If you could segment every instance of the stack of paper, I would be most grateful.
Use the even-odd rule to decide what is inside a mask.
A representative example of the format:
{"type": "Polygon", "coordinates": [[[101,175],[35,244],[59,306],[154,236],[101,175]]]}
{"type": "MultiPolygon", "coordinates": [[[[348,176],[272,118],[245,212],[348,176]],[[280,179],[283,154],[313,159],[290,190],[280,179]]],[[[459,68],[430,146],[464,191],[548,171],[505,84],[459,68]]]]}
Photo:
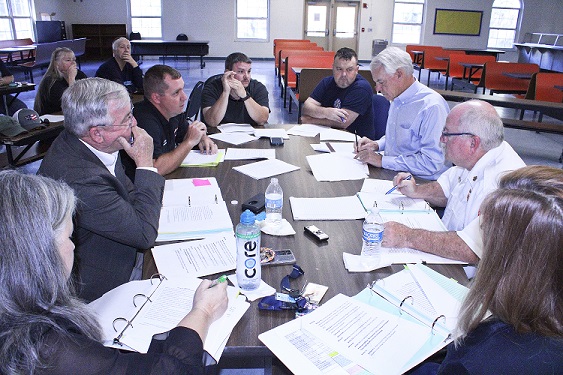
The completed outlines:
{"type": "Polygon", "coordinates": [[[367,164],[354,159],[354,154],[342,153],[336,153],[321,154],[313,155],[309,155],[306,157],[313,174],[318,181],[335,181],[366,179],[369,175],[369,170],[367,164]]]}
{"type": "Polygon", "coordinates": [[[207,154],[198,150],[191,150],[181,164],[182,167],[205,167],[216,166],[225,159],[225,149],[219,149],[216,154],[207,154]]]}
{"type": "Polygon", "coordinates": [[[160,218],[157,241],[165,241],[203,238],[210,234],[222,232],[232,233],[233,225],[225,203],[223,199],[215,178],[205,178],[201,179],[179,179],[166,181],[160,218]]]}

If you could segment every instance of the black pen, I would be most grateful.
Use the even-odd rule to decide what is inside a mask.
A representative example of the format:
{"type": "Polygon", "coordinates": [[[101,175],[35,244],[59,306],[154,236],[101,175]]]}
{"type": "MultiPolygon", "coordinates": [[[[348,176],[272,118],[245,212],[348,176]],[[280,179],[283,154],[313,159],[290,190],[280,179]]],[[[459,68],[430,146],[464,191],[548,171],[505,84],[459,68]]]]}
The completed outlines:
{"type": "MultiPolygon", "coordinates": [[[[399,185],[394,185],[396,186],[393,186],[390,190],[385,193],[385,195],[389,194],[396,190],[398,186],[399,185]]],[[[409,174],[404,180],[410,180],[412,177],[413,176],[409,174]]]]}
{"type": "Polygon", "coordinates": [[[355,137],[356,151],[359,151],[358,146],[358,139],[357,132],[358,131],[354,130],[355,137]]]}

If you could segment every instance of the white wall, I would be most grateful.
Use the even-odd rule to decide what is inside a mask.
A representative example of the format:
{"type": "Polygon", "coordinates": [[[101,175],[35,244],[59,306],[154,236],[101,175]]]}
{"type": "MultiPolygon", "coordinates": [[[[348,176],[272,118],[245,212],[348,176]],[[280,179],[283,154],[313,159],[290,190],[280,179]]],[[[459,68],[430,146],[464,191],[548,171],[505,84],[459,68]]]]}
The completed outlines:
{"type": "MultiPolygon", "coordinates": [[[[178,33],[186,33],[191,40],[208,40],[210,44],[210,57],[224,57],[235,51],[241,51],[254,58],[272,58],[272,41],[276,38],[303,38],[304,0],[270,0],[271,7],[270,42],[239,42],[235,40],[235,28],[234,24],[235,0],[163,0],[163,39],[174,39],[178,33]]],[[[424,29],[422,43],[450,47],[486,48],[492,0],[427,0],[424,29]],[[477,37],[433,35],[434,16],[436,8],[471,10],[483,10],[483,17],[481,35],[477,37]]],[[[70,37],[72,23],[128,23],[128,0],[34,0],[38,19],[41,12],[57,13],[54,19],[66,21],[67,31],[70,37]]],[[[367,8],[360,7],[360,26],[366,30],[359,33],[359,42],[358,55],[361,60],[370,60],[372,39],[391,39],[392,25],[393,0],[362,0],[361,4],[367,4],[367,8]]],[[[563,33],[563,23],[560,18],[563,13],[563,0],[524,0],[524,11],[519,42],[526,32],[538,32],[563,33]]],[[[516,61],[516,52],[503,54],[503,60],[516,61]]]]}

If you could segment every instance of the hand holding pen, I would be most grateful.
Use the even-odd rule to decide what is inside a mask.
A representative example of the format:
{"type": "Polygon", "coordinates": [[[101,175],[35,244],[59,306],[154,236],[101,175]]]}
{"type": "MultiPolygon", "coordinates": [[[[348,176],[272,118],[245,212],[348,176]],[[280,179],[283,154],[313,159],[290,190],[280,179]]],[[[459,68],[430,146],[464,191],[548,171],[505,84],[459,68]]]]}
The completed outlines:
{"type": "Polygon", "coordinates": [[[416,186],[416,182],[411,174],[402,172],[396,175],[393,180],[394,187],[385,193],[389,194],[397,189],[403,194],[407,196],[413,196],[416,186]]]}

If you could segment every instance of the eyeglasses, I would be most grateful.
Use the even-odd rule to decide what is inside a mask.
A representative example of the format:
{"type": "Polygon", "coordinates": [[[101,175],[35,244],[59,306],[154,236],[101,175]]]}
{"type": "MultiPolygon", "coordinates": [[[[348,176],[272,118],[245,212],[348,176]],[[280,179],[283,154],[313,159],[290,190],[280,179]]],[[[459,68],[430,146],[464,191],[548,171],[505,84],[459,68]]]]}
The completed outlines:
{"type": "Polygon", "coordinates": [[[462,136],[466,135],[469,136],[476,136],[475,134],[466,132],[451,133],[443,131],[442,130],[441,137],[445,137],[462,136]]]}
{"type": "Polygon", "coordinates": [[[133,123],[133,117],[134,119],[133,113],[134,105],[133,107],[132,105],[131,110],[128,114],[124,119],[122,123],[118,124],[111,124],[105,125],[106,124],[99,125],[95,125],[98,127],[123,127],[125,126],[131,128],[133,123]]]}

